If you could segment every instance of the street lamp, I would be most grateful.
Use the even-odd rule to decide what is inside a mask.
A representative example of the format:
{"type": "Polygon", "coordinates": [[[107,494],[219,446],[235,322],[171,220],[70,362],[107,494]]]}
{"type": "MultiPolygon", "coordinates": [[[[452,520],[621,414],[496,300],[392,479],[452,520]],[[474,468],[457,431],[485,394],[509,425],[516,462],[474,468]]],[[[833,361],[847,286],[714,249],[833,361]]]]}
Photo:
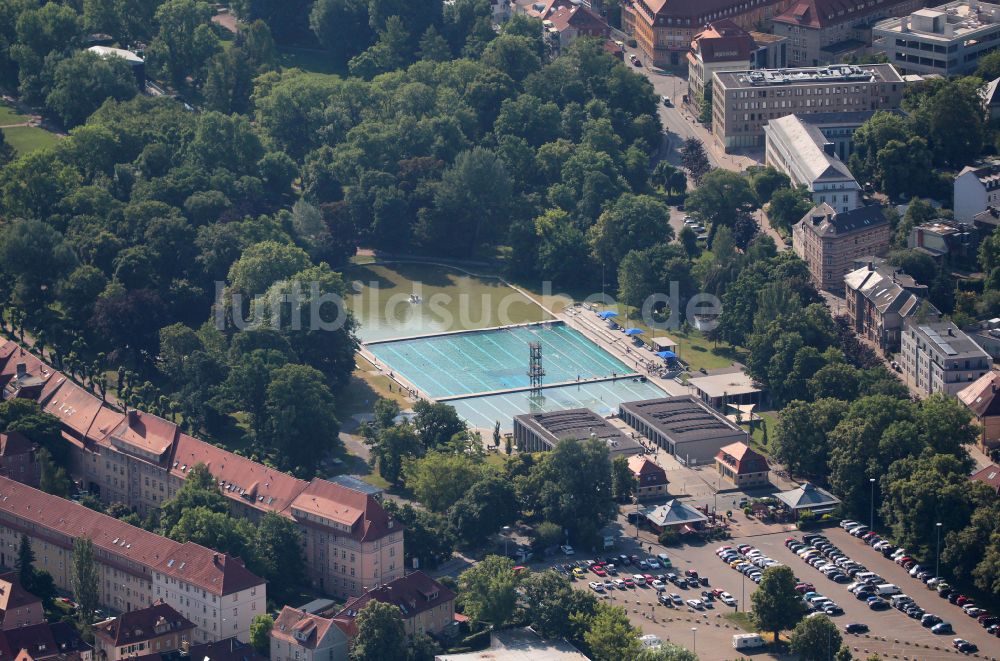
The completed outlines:
{"type": "Polygon", "coordinates": [[[940,578],[939,571],[939,565],[940,543],[940,535],[942,526],[942,522],[937,522],[936,525],[937,536],[936,553],[936,558],[935,577],[939,579],[940,578]]]}
{"type": "Polygon", "coordinates": [[[874,498],[875,478],[869,478],[871,490],[870,517],[870,530],[874,531],[874,498]]]}
{"type": "Polygon", "coordinates": [[[511,526],[502,526],[502,530],[504,534],[505,548],[505,557],[509,557],[508,552],[508,542],[509,538],[508,536],[511,530],[511,526]]]}
{"type": "Polygon", "coordinates": [[[697,627],[691,627],[692,634],[693,640],[693,647],[692,651],[696,654],[696,637],[697,627]]]}

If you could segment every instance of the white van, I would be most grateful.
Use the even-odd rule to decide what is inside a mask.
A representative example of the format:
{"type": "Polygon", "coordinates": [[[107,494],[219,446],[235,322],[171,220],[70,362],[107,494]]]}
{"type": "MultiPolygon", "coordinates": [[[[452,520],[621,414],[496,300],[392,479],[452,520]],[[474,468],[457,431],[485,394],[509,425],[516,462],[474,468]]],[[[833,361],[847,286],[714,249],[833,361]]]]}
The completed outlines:
{"type": "Polygon", "coordinates": [[[887,583],[876,586],[876,590],[879,596],[883,596],[896,595],[901,594],[901,590],[897,585],[887,583]]]}
{"type": "Polygon", "coordinates": [[[746,649],[760,648],[765,646],[765,642],[759,634],[738,634],[733,636],[732,644],[735,650],[746,649]]]}

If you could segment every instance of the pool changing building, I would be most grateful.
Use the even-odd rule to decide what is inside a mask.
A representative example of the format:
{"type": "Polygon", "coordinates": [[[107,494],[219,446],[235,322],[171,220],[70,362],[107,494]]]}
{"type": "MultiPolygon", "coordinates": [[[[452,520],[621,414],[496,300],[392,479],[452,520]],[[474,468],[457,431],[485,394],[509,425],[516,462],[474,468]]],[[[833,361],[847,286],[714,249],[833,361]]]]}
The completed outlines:
{"type": "Polygon", "coordinates": [[[747,433],[704,403],[689,395],[622,403],[619,409],[619,415],[624,422],[686,465],[711,464],[722,447],[738,442],[747,442],[747,433]]]}
{"type": "Polygon", "coordinates": [[[626,456],[639,454],[642,450],[641,446],[632,438],[610,423],[597,413],[585,408],[579,408],[560,411],[519,415],[514,417],[513,438],[521,452],[537,452],[551,450],[561,439],[584,440],[595,437],[606,442],[612,457],[621,455],[626,456]]]}

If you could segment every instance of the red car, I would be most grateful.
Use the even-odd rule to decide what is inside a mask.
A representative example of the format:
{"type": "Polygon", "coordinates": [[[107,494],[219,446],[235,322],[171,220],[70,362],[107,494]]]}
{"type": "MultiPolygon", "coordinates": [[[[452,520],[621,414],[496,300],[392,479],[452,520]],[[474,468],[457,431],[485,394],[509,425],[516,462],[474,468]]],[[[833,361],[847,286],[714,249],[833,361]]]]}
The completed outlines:
{"type": "Polygon", "coordinates": [[[962,606],[972,602],[972,599],[964,595],[962,595],[957,598],[956,603],[957,605],[962,606]]]}
{"type": "Polygon", "coordinates": [[[605,571],[603,567],[596,566],[593,570],[593,571],[596,575],[600,577],[604,577],[607,576],[607,572],[605,571]]]}
{"type": "Polygon", "coordinates": [[[623,580],[627,588],[634,588],[635,584],[634,582],[631,578],[627,578],[623,580]]]}
{"type": "Polygon", "coordinates": [[[805,594],[807,592],[815,591],[815,586],[810,583],[803,583],[796,585],[795,590],[801,594],[805,594]]]}
{"type": "Polygon", "coordinates": [[[654,579],[653,575],[647,574],[642,575],[645,579],[647,583],[647,585],[652,583],[654,579]]]}

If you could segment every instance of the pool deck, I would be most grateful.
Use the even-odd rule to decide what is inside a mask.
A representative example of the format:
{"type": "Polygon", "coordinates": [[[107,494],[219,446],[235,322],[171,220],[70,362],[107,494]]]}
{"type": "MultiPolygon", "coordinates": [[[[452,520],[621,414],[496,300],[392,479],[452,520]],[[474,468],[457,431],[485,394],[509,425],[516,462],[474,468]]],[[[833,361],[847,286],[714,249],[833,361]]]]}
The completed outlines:
{"type": "Polygon", "coordinates": [[[524,327],[559,325],[566,325],[564,321],[554,318],[546,320],[481,328],[477,329],[465,329],[450,331],[445,331],[398,337],[394,338],[388,338],[364,342],[364,346],[372,346],[389,343],[450,336],[481,333],[489,331],[505,330],[524,327]]]}

